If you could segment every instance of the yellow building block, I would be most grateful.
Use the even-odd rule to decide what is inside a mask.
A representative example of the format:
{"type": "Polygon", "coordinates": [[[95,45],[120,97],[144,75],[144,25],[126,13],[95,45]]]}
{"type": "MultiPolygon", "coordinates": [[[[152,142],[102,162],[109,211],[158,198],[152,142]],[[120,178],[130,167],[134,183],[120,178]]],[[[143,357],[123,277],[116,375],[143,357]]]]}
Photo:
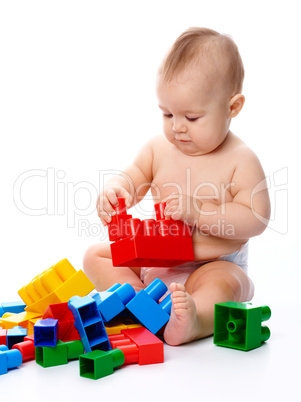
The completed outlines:
{"type": "Polygon", "coordinates": [[[76,273],[75,269],[70,263],[67,259],[63,259],[56,264],[35,277],[29,284],[20,289],[18,293],[26,305],[29,306],[34,303],[45,297],[46,297],[76,273]]]}
{"type": "Polygon", "coordinates": [[[127,325],[127,329],[135,328],[142,327],[142,325],[140,324],[129,324],[131,325],[127,325]]]}
{"type": "Polygon", "coordinates": [[[83,297],[90,293],[94,288],[93,284],[87,277],[82,270],[79,270],[70,278],[64,282],[53,292],[47,296],[32,304],[25,308],[26,311],[38,312],[43,314],[50,304],[55,304],[67,302],[75,295],[83,297]]]}
{"type": "Polygon", "coordinates": [[[52,292],[45,297],[31,304],[25,308],[25,311],[33,312],[37,312],[38,313],[43,314],[50,304],[55,304],[60,303],[60,302],[54,292],[52,292]]]}
{"type": "Polygon", "coordinates": [[[119,318],[111,321],[110,323],[106,323],[105,326],[106,331],[108,335],[111,335],[120,334],[122,330],[126,329],[142,327],[142,326],[143,325],[134,323],[131,319],[128,319],[124,318],[121,323],[119,318]]]}
{"type": "Polygon", "coordinates": [[[28,311],[43,314],[49,305],[66,302],[72,297],[76,295],[81,296],[85,296],[93,290],[94,286],[81,269],[77,272],[67,259],[63,259],[53,266],[34,278],[30,283],[22,288],[17,292],[27,306],[25,310],[28,311]]]}
{"type": "Polygon", "coordinates": [[[7,312],[3,314],[2,317],[3,318],[7,318],[15,314],[16,313],[14,313],[7,312]]]}
{"type": "Polygon", "coordinates": [[[111,325],[107,325],[106,323],[105,327],[107,334],[107,335],[111,335],[120,334],[122,330],[128,329],[126,328],[128,327],[124,324],[111,325]]]}
{"type": "Polygon", "coordinates": [[[37,321],[42,318],[42,316],[38,316],[37,318],[32,319],[28,321],[27,333],[28,337],[29,335],[33,335],[34,333],[34,326],[37,321]]]}
{"type": "Polygon", "coordinates": [[[10,329],[16,326],[20,326],[27,329],[30,320],[41,317],[41,314],[37,313],[29,312],[22,312],[17,314],[13,314],[8,317],[4,318],[2,317],[0,320],[0,326],[5,329],[10,329]]]}

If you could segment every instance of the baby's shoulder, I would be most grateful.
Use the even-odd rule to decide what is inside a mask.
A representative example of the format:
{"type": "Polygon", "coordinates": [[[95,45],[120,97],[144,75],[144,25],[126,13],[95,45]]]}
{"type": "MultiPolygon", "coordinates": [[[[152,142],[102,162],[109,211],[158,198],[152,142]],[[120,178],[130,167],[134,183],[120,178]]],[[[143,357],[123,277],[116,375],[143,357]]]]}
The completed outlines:
{"type": "Polygon", "coordinates": [[[159,148],[163,146],[166,147],[169,143],[164,135],[155,135],[150,139],[148,143],[153,147],[155,148],[159,147],[159,148]]]}
{"type": "MultiPolygon", "coordinates": [[[[230,152],[230,159],[233,164],[233,171],[232,182],[240,183],[241,187],[247,186],[250,187],[254,186],[257,183],[264,179],[265,175],[260,161],[256,154],[247,144],[237,137],[233,136],[233,144],[232,148],[230,152]]],[[[239,188],[238,183],[235,189],[239,188]]]]}
{"type": "Polygon", "coordinates": [[[152,152],[154,158],[159,156],[159,159],[162,155],[167,155],[168,151],[171,147],[171,145],[168,141],[164,135],[156,135],[149,140],[146,145],[152,152]]]}
{"type": "Polygon", "coordinates": [[[255,152],[242,140],[238,137],[233,134],[232,133],[227,149],[227,153],[231,155],[233,161],[238,164],[244,164],[257,163],[260,161],[259,160],[255,152]]]}

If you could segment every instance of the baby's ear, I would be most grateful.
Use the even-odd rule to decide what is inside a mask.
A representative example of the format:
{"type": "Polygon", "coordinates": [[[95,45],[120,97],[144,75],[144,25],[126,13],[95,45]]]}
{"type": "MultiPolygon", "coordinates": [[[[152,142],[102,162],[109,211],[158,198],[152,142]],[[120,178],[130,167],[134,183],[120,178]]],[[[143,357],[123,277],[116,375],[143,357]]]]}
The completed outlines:
{"type": "Polygon", "coordinates": [[[230,118],[233,118],[237,116],[241,110],[245,102],[245,98],[244,95],[240,94],[236,94],[231,98],[229,103],[230,113],[230,118]]]}

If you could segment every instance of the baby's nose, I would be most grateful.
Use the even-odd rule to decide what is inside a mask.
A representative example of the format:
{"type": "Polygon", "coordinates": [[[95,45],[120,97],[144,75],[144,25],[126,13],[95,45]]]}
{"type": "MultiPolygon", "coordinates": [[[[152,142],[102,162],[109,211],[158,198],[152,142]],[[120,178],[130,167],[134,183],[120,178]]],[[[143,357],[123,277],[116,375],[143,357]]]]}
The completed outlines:
{"type": "Polygon", "coordinates": [[[174,133],[185,133],[187,132],[187,128],[185,123],[184,121],[179,119],[179,120],[174,119],[173,128],[174,133]]]}

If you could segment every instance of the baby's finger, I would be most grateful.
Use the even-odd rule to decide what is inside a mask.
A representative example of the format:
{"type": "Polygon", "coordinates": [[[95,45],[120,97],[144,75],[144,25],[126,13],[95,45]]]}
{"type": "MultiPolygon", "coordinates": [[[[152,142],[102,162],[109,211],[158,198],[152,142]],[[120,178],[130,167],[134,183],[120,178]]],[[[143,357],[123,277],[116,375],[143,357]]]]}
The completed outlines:
{"type": "Polygon", "coordinates": [[[180,194],[173,193],[171,194],[162,201],[165,201],[167,205],[171,203],[172,201],[177,200],[178,200],[180,196],[178,195],[180,194]]]}
{"type": "Polygon", "coordinates": [[[126,207],[129,208],[130,208],[131,204],[132,204],[133,198],[128,192],[128,191],[123,188],[120,188],[117,193],[118,197],[124,198],[125,199],[126,207]]]}
{"type": "Polygon", "coordinates": [[[107,226],[109,222],[107,222],[106,218],[105,220],[102,214],[97,215],[99,216],[101,223],[105,226],[107,226]]]}
{"type": "Polygon", "coordinates": [[[114,190],[113,189],[109,189],[106,194],[107,196],[108,201],[111,203],[111,207],[114,212],[115,212],[113,208],[112,207],[112,206],[116,206],[118,205],[118,201],[117,196],[114,190]]]}
{"type": "Polygon", "coordinates": [[[165,216],[172,216],[173,214],[174,213],[175,213],[177,209],[177,205],[171,205],[173,206],[169,206],[165,208],[164,212],[165,216]]]}
{"type": "Polygon", "coordinates": [[[177,210],[175,211],[171,214],[171,218],[174,220],[181,220],[182,216],[182,213],[181,215],[180,211],[177,210]]]}
{"type": "Polygon", "coordinates": [[[111,220],[111,215],[113,215],[115,214],[115,210],[113,208],[111,204],[108,200],[107,197],[101,197],[99,201],[99,203],[98,216],[107,223],[109,223],[111,220]]]}
{"type": "Polygon", "coordinates": [[[171,199],[166,205],[165,209],[169,210],[170,208],[177,207],[179,204],[179,200],[177,199],[171,199]]]}

